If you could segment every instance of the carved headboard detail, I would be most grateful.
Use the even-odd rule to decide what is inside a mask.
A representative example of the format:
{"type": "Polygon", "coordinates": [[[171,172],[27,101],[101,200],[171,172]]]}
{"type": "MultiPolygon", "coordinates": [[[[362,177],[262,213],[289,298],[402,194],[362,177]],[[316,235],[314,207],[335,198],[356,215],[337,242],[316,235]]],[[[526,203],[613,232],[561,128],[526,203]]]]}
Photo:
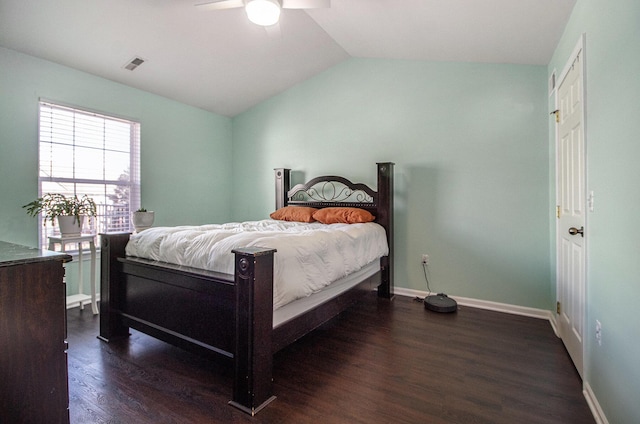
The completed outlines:
{"type": "Polygon", "coordinates": [[[376,201],[377,193],[364,184],[354,183],[345,178],[337,176],[324,176],[315,178],[304,184],[299,184],[289,190],[287,196],[289,205],[310,204],[339,203],[343,206],[350,205],[354,205],[368,207],[376,207],[376,201]]]}

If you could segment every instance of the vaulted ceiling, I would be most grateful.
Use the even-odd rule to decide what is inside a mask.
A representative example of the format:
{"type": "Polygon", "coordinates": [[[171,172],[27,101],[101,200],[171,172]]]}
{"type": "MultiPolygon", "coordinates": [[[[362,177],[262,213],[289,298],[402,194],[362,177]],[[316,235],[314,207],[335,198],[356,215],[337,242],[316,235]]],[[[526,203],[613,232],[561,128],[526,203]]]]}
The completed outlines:
{"type": "Polygon", "coordinates": [[[205,10],[194,6],[203,0],[0,0],[0,45],[169,98],[225,116],[235,116],[264,100],[351,57],[547,65],[576,0],[333,0],[330,9],[296,10],[284,9],[277,30],[267,30],[249,22],[243,9],[205,10]],[[146,61],[132,72],[123,67],[136,56],[146,61]]]}

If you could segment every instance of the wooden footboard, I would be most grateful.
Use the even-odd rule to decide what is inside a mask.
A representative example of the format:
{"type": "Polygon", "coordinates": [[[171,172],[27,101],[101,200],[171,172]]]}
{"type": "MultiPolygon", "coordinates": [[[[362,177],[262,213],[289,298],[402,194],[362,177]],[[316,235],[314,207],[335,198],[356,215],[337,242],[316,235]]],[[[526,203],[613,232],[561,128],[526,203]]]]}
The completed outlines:
{"type": "Polygon", "coordinates": [[[107,342],[128,336],[130,327],[180,347],[216,355],[233,360],[234,372],[233,394],[231,404],[252,415],[274,399],[272,388],[273,259],[274,249],[246,248],[235,250],[235,275],[229,275],[141,259],[125,257],[125,247],[130,234],[101,234],[101,296],[100,305],[101,317],[99,338],[107,342]]]}

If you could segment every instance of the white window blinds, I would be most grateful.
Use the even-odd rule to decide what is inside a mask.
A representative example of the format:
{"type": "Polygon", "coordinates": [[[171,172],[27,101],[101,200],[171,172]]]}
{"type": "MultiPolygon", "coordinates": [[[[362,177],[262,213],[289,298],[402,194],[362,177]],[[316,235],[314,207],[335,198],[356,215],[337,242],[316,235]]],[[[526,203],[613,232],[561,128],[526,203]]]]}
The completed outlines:
{"type": "MultiPolygon", "coordinates": [[[[140,207],[140,184],[139,155],[140,123],[42,101],[39,108],[39,190],[40,196],[46,193],[57,193],[80,197],[85,194],[93,198],[97,206],[98,217],[85,225],[84,231],[93,233],[131,231],[130,213],[140,207]]],[[[56,225],[47,222],[41,233],[41,246],[47,247],[47,236],[60,234],[56,225]]]]}

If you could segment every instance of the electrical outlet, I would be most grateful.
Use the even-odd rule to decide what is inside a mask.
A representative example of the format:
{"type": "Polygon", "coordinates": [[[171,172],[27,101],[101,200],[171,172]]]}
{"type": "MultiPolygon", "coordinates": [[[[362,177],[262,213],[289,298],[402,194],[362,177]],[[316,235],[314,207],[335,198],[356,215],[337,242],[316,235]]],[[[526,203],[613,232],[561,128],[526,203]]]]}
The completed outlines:
{"type": "Polygon", "coordinates": [[[600,347],[602,344],[602,326],[599,320],[596,320],[595,331],[595,337],[598,344],[600,347]]]}
{"type": "Polygon", "coordinates": [[[427,254],[423,254],[422,257],[422,263],[426,265],[428,265],[429,261],[429,255],[427,254]]]}

